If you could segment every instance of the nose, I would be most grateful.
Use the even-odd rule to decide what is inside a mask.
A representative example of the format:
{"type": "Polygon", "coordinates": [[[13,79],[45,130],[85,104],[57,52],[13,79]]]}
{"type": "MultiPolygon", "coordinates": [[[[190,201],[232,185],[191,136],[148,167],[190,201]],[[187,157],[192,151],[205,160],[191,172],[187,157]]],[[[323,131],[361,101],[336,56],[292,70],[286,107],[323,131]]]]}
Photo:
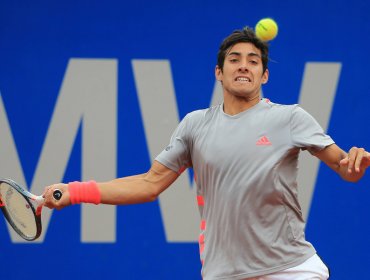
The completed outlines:
{"type": "Polygon", "coordinates": [[[239,71],[243,72],[247,72],[248,71],[247,64],[246,63],[242,63],[241,65],[240,63],[239,70],[239,71]]]}

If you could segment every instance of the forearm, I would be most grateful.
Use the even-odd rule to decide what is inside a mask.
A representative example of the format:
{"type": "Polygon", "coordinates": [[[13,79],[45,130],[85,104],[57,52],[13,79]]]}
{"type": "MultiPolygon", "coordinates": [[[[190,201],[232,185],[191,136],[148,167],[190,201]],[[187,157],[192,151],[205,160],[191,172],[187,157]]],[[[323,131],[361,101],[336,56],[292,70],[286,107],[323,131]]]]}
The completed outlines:
{"type": "Polygon", "coordinates": [[[179,175],[175,172],[161,164],[155,161],[149,171],[146,173],[138,175],[116,179],[105,183],[97,183],[101,194],[101,203],[118,205],[123,204],[134,204],[154,201],[159,195],[162,192],[173,183],[179,175]]]}
{"type": "Polygon", "coordinates": [[[107,182],[98,183],[98,187],[100,191],[101,195],[101,203],[106,204],[118,205],[127,204],[132,204],[148,202],[155,200],[157,198],[158,194],[155,187],[150,181],[146,179],[146,173],[138,175],[127,177],[120,178],[107,182]]]}

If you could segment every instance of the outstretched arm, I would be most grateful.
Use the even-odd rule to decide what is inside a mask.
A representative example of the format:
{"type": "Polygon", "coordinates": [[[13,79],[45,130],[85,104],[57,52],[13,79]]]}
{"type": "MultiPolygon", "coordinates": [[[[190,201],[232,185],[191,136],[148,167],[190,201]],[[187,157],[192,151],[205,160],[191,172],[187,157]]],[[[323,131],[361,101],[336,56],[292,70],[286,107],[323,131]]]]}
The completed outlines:
{"type": "Polygon", "coordinates": [[[348,153],[345,152],[336,145],[333,144],[318,152],[314,155],[324,162],[331,168],[339,174],[344,180],[352,182],[356,182],[361,179],[364,174],[366,170],[370,165],[370,153],[362,148],[352,147],[348,153]]]}
{"type": "MultiPolygon", "coordinates": [[[[106,182],[97,183],[97,186],[100,192],[101,203],[106,204],[118,205],[125,204],[133,204],[154,201],[158,196],[162,192],[176,180],[179,174],[170,169],[155,160],[153,164],[148,172],[143,174],[127,177],[120,178],[106,182]]],[[[68,187],[68,184],[56,184],[47,188],[44,194],[45,198],[45,207],[60,209],[71,204],[68,187]],[[52,196],[54,189],[59,189],[63,192],[62,199],[59,201],[54,200],[52,196]]]]}

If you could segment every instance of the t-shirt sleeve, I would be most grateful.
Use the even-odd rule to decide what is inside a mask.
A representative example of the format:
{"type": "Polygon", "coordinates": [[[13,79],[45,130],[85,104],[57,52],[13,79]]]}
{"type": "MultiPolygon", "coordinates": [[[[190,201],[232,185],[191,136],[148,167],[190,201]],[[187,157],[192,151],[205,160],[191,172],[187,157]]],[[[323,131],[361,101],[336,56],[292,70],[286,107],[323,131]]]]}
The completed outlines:
{"type": "Polygon", "coordinates": [[[293,109],[290,122],[291,128],[291,135],[294,147],[295,146],[303,149],[307,149],[311,154],[317,152],[334,143],[331,137],[324,133],[323,129],[313,117],[303,109],[296,105],[293,109]]]}
{"type": "Polygon", "coordinates": [[[170,142],[167,146],[155,159],[157,161],[174,171],[178,173],[182,173],[186,168],[191,166],[191,161],[189,143],[190,136],[189,125],[189,115],[187,115],[180,123],[172,135],[170,142]]]}

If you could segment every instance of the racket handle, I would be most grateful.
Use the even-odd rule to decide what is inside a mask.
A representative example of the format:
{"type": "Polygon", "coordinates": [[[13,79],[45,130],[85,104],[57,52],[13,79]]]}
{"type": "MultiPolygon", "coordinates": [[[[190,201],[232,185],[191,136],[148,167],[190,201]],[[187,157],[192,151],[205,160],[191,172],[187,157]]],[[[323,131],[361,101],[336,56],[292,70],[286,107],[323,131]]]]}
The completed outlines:
{"type": "Polygon", "coordinates": [[[60,200],[62,197],[62,191],[58,189],[55,189],[53,192],[53,198],[56,200],[60,200]]]}

